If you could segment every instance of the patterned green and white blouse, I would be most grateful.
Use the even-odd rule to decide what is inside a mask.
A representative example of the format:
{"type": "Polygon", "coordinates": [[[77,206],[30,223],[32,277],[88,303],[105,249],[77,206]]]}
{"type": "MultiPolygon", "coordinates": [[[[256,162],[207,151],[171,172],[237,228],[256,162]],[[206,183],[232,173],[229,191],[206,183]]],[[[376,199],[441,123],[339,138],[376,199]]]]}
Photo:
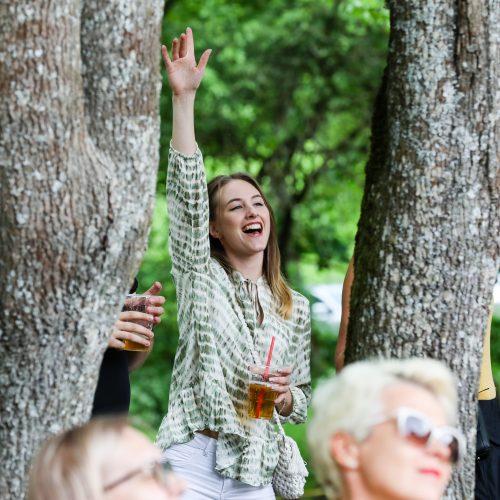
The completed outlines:
{"type": "Polygon", "coordinates": [[[180,336],[171,381],[168,412],[164,418],[157,436],[157,444],[164,450],[174,444],[186,442],[193,438],[195,431],[207,428],[219,432],[216,456],[216,470],[228,477],[256,486],[269,484],[278,459],[277,436],[271,421],[251,419],[246,416],[248,368],[253,362],[251,351],[253,347],[261,363],[265,363],[272,336],[276,337],[272,359],[272,367],[293,367],[291,387],[293,398],[293,412],[284,421],[299,423],[305,422],[310,395],[310,313],[308,301],[297,292],[293,292],[293,312],[290,319],[285,320],[276,313],[276,305],[265,278],[261,278],[254,284],[237,272],[229,276],[217,261],[210,256],[208,195],[202,155],[199,148],[193,156],[185,156],[171,148],[169,155],[167,195],[170,224],[169,244],[172,260],[172,273],[176,287],[180,336]],[[262,307],[263,321],[259,326],[255,307],[257,299],[262,307]]]}

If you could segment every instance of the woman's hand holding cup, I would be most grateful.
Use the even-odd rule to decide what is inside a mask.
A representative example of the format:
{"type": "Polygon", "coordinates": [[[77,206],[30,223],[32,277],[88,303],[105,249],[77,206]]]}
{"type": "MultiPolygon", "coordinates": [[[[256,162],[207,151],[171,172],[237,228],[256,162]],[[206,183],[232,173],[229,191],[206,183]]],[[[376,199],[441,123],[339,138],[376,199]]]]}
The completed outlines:
{"type": "Polygon", "coordinates": [[[292,372],[292,367],[283,367],[285,368],[275,369],[268,381],[273,384],[273,388],[278,392],[278,396],[275,401],[275,404],[280,414],[286,415],[286,416],[290,414],[293,406],[293,398],[290,389],[290,376],[292,372]]]}
{"type": "Polygon", "coordinates": [[[115,325],[109,341],[108,346],[112,348],[137,351],[148,351],[152,349],[154,334],[151,328],[160,323],[164,310],[163,305],[165,302],[165,298],[159,294],[162,287],[161,282],[156,282],[142,295],[131,294],[127,295],[124,306],[124,310],[121,311],[115,325]]]}

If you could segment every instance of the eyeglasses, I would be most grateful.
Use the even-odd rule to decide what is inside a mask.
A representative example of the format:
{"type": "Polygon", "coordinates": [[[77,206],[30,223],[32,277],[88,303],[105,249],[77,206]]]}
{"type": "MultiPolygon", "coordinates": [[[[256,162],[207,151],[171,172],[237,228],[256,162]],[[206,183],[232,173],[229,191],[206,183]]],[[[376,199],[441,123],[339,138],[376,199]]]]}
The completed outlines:
{"type": "Polygon", "coordinates": [[[397,423],[397,427],[399,435],[409,441],[424,447],[429,445],[432,440],[437,442],[449,449],[449,459],[452,464],[456,464],[465,454],[465,440],[463,435],[457,428],[446,426],[435,426],[426,416],[411,408],[401,407],[396,410],[393,414],[380,420],[373,422],[371,426],[377,425],[387,421],[395,419],[397,423]]]}
{"type": "Polygon", "coordinates": [[[169,477],[172,472],[172,468],[169,462],[163,462],[159,460],[156,460],[141,467],[134,469],[118,479],[104,486],[103,490],[106,492],[142,473],[149,475],[162,485],[169,486],[170,477],[169,477]]]}

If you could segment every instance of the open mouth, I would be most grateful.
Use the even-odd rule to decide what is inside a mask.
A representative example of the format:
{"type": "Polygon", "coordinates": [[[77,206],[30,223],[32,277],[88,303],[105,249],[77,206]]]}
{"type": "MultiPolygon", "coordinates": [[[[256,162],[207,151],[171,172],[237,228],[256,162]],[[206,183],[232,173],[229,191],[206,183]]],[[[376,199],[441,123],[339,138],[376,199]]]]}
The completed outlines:
{"type": "Polygon", "coordinates": [[[261,234],[263,229],[261,223],[252,223],[243,227],[242,231],[246,234],[261,234]]]}

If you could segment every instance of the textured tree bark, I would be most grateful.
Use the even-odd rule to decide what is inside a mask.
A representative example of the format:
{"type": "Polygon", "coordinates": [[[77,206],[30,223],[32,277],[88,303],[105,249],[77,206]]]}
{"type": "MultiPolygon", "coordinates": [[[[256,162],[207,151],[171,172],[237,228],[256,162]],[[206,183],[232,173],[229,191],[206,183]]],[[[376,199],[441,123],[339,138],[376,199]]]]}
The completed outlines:
{"type": "Polygon", "coordinates": [[[401,358],[415,356],[444,359],[457,375],[459,388],[461,424],[468,437],[468,458],[458,470],[446,495],[460,500],[473,497],[476,399],[483,336],[499,261],[499,198],[500,36],[500,3],[493,0],[455,1],[440,0],[412,1],[390,0],[391,34],[387,69],[377,101],[373,124],[372,151],[366,170],[366,185],[355,250],[356,277],[353,285],[346,362],[376,356],[401,358]]]}
{"type": "Polygon", "coordinates": [[[23,498],[29,464],[41,441],[49,435],[89,419],[102,353],[122,301],[137,270],[145,248],[153,205],[158,161],[160,65],[159,37],[163,8],[161,0],[117,0],[106,2],[69,0],[55,3],[48,0],[0,1],[0,120],[1,196],[0,245],[0,497],[7,500],[23,498]]]}

